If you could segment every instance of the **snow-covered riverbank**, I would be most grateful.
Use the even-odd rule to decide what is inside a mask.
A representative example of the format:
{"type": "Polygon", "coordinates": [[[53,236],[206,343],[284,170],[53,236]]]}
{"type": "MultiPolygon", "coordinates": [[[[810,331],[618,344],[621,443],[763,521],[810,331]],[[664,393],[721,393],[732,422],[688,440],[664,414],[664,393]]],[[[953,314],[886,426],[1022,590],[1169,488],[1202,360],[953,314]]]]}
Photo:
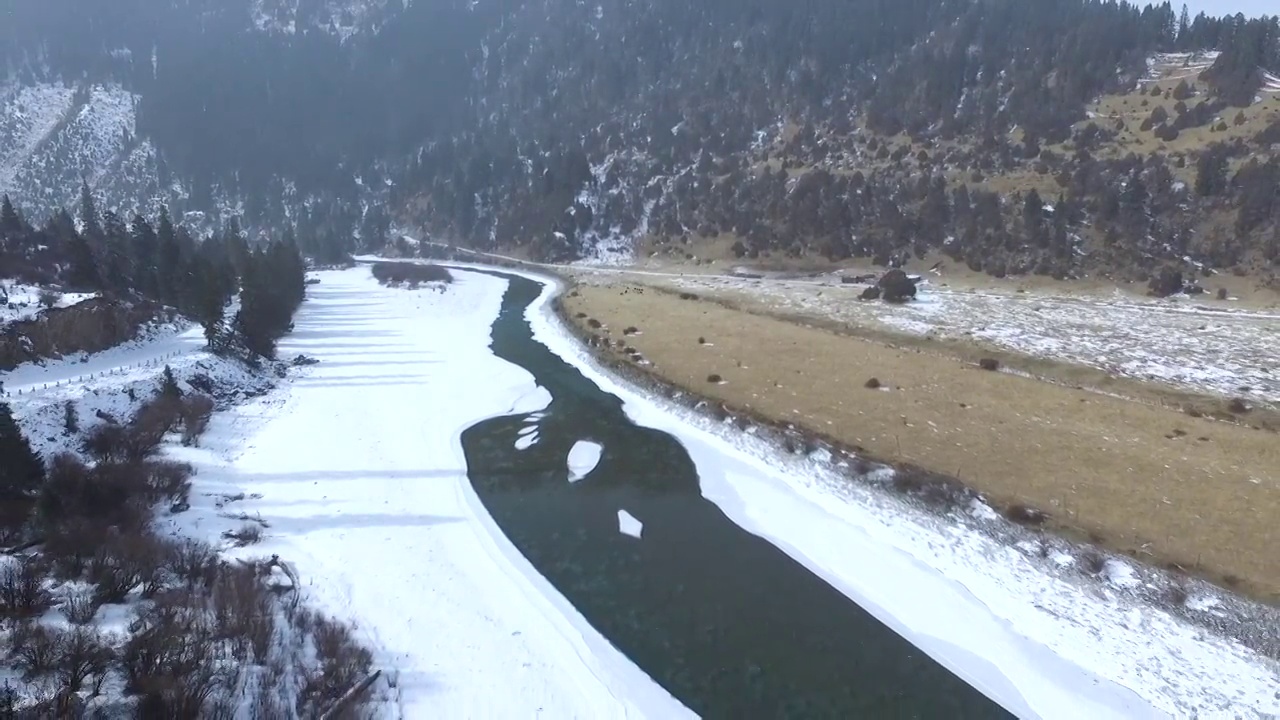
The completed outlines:
{"type": "MultiPolygon", "coordinates": [[[[459,439],[462,430],[487,417],[544,409],[550,399],[526,371],[496,358],[488,347],[490,325],[500,309],[504,280],[462,271],[446,291],[385,289],[361,269],[321,273],[280,352],[285,358],[302,352],[321,361],[280,390],[215,418],[202,449],[182,453],[200,468],[192,511],[176,518],[182,529],[215,539],[230,523],[221,498],[246,495],[234,508],[267,523],[264,542],[244,550],[253,555],[277,553],[294,563],[311,596],[340,618],[353,619],[379,651],[377,662],[393,677],[404,717],[525,717],[541,712],[554,717],[679,717],[689,712],[596,632],[510,544],[487,515],[470,486],[459,439]]],[[[1118,591],[1089,589],[1046,574],[1029,559],[976,533],[915,514],[884,497],[828,477],[819,461],[779,458],[761,443],[638,392],[604,374],[550,312],[551,287],[526,311],[538,339],[624,401],[630,418],[678,436],[697,464],[703,492],[737,523],[774,543],[951,669],[1024,718],[1242,716],[1280,712],[1275,664],[1152,609],[1135,606],[1118,591]]],[[[566,478],[586,460],[566,457],[566,478]]]]}
{"type": "Polygon", "coordinates": [[[471,489],[459,440],[460,431],[482,419],[519,409],[537,411],[549,401],[524,370],[497,359],[488,349],[490,326],[499,312],[505,281],[465,272],[446,291],[386,289],[375,283],[366,267],[344,272],[321,272],[280,351],[284,358],[303,353],[321,361],[279,391],[214,418],[202,448],[180,454],[199,468],[191,511],[175,518],[184,530],[212,540],[240,523],[226,515],[260,517],[267,525],[262,542],[242,550],[247,555],[277,554],[293,563],[312,597],[337,618],[353,620],[377,651],[375,663],[391,676],[403,717],[530,717],[540,712],[555,718],[678,717],[689,713],[593,630],[515,550],[494,525],[471,489]],[[224,502],[243,493],[243,501],[224,502]]]}

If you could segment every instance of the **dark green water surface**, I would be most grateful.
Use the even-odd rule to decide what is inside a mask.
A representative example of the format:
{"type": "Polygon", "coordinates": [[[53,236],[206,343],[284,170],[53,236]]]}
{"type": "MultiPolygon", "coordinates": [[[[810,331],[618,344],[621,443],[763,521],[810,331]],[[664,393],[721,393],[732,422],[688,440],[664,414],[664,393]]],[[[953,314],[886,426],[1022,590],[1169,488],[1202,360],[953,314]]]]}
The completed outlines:
{"type": "Polygon", "coordinates": [[[634,425],[624,414],[621,400],[601,389],[535,339],[523,312],[541,293],[541,284],[501,273],[510,283],[492,333],[492,348],[500,358],[527,369],[554,399],[538,419],[518,414],[486,420],[464,431],[462,441],[472,482],[483,504],[509,539],[603,636],[688,707],[707,718],[1008,718],[1010,714],[928,657],[819,577],[769,543],[736,526],[715,504],[701,497],[697,469],[680,441],[667,433],[634,425]],[[570,484],[565,458],[577,441],[592,441],[604,447],[599,464],[584,480],[570,484]],[[642,540],[619,533],[618,510],[625,510],[643,523],[642,540]],[[539,440],[525,451],[515,449],[519,430],[535,423],[539,440]]]}

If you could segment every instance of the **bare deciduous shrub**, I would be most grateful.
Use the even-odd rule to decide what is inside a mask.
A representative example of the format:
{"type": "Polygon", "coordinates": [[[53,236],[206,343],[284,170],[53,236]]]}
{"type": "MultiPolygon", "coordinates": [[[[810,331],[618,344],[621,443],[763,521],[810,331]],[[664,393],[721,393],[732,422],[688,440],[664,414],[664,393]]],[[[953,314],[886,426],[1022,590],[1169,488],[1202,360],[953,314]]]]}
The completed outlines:
{"type": "Polygon", "coordinates": [[[238,529],[225,531],[222,536],[227,539],[232,541],[238,546],[242,547],[256,543],[261,540],[262,532],[261,525],[247,522],[238,529]]]}
{"type": "Polygon", "coordinates": [[[53,670],[62,687],[70,694],[79,692],[86,681],[90,681],[95,696],[99,691],[115,659],[115,654],[110,644],[98,631],[85,627],[77,627],[67,631],[61,631],[55,641],[59,652],[53,670]]]}
{"type": "Polygon", "coordinates": [[[169,502],[178,502],[185,501],[188,497],[190,486],[190,479],[195,470],[189,464],[170,461],[153,461],[142,468],[147,474],[148,485],[155,500],[163,500],[169,502]]]}
{"type": "Polygon", "coordinates": [[[172,591],[158,596],[156,602],[142,611],[130,628],[133,634],[124,647],[122,662],[129,692],[139,695],[138,717],[202,717],[208,700],[226,678],[227,671],[221,667],[216,640],[213,636],[211,615],[199,594],[187,591],[172,591]]]}
{"type": "Polygon", "coordinates": [[[16,557],[2,560],[3,564],[0,568],[0,613],[9,618],[24,618],[36,616],[44,612],[49,606],[49,597],[42,587],[42,570],[35,561],[26,558],[16,557]]]}
{"type": "Polygon", "coordinates": [[[984,370],[989,371],[996,371],[999,369],[1000,365],[999,361],[993,358],[981,358],[979,361],[979,367],[984,370]]]}
{"type": "Polygon", "coordinates": [[[594,318],[590,318],[586,321],[588,326],[593,329],[599,329],[602,327],[602,323],[598,320],[594,318]]]}
{"type": "Polygon", "coordinates": [[[878,389],[881,387],[881,383],[877,378],[873,377],[868,379],[863,386],[869,389],[878,389]]]}
{"type": "Polygon", "coordinates": [[[707,378],[708,383],[718,384],[723,382],[723,378],[717,374],[710,374],[707,378]]]}
{"type": "Polygon", "coordinates": [[[167,549],[164,542],[149,533],[112,534],[90,561],[87,579],[96,585],[95,596],[99,603],[110,604],[123,602],[128,594],[140,588],[144,595],[153,595],[160,590],[163,578],[162,573],[167,549]]]}
{"type": "Polygon", "coordinates": [[[274,598],[261,582],[253,566],[226,566],[219,572],[212,591],[212,607],[215,620],[215,636],[231,641],[235,657],[243,661],[252,658],[255,663],[264,663],[269,651],[271,639],[274,633],[276,616],[274,598]]]}
{"type": "Polygon", "coordinates": [[[437,265],[427,264],[384,262],[373,263],[371,270],[374,277],[380,282],[387,284],[392,284],[404,282],[438,282],[449,283],[453,280],[451,273],[445,268],[437,265]]]}
{"type": "Polygon", "coordinates": [[[22,672],[24,678],[28,680],[45,675],[53,671],[59,651],[57,638],[51,629],[31,620],[18,623],[14,628],[11,637],[11,655],[17,668],[22,672]]]}
{"type": "Polygon", "coordinates": [[[219,566],[217,552],[210,545],[191,539],[186,539],[170,545],[166,560],[166,568],[189,589],[202,585],[210,585],[214,582],[219,566]]]}
{"type": "Polygon", "coordinates": [[[210,396],[199,394],[193,394],[183,398],[181,405],[181,420],[183,428],[183,445],[190,446],[196,444],[197,440],[206,430],[215,407],[214,401],[210,396]]]}
{"type": "Polygon", "coordinates": [[[372,665],[372,655],[355,641],[351,628],[328,618],[314,616],[311,638],[319,668],[310,672],[298,697],[298,712],[305,717],[332,704],[368,674],[372,665]]]}
{"type": "Polygon", "coordinates": [[[85,625],[92,622],[100,605],[96,600],[95,593],[87,591],[76,591],[67,596],[60,607],[63,613],[71,623],[78,625],[85,625]]]}
{"type": "Polygon", "coordinates": [[[1230,400],[1227,406],[1228,411],[1234,414],[1245,414],[1249,412],[1250,408],[1244,399],[1237,397],[1230,400]]]}

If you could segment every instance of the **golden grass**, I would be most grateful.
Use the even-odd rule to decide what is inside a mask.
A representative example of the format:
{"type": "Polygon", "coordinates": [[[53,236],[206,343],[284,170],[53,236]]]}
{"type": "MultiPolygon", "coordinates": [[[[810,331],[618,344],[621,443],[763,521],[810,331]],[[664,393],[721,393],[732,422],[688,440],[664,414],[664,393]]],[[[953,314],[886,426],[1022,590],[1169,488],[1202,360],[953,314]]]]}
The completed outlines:
{"type": "Polygon", "coordinates": [[[671,294],[632,284],[608,281],[600,286],[581,286],[564,302],[568,316],[584,313],[603,322],[619,339],[623,327],[636,326],[643,332],[626,340],[654,363],[656,372],[676,385],[773,419],[788,421],[863,448],[872,458],[907,462],[959,477],[1002,507],[1024,503],[1050,512],[1054,529],[1099,543],[1148,563],[1177,566],[1267,602],[1280,601],[1280,529],[1280,444],[1273,433],[1191,416],[1169,409],[1009,374],[980,371],[962,354],[891,345],[888,338],[855,337],[703,301],[682,300],[671,294]],[[888,389],[870,390],[864,384],[874,376],[888,389]],[[705,381],[714,372],[728,382],[718,385],[705,381]]]}

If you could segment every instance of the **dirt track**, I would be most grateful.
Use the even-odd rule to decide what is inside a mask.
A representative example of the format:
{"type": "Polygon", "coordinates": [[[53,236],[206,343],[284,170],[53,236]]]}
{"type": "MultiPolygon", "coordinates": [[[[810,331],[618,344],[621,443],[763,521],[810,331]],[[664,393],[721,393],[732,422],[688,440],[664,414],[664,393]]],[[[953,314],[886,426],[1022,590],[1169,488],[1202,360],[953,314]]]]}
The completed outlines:
{"type": "Polygon", "coordinates": [[[963,354],[895,347],[880,339],[844,335],[701,300],[687,300],[615,277],[595,276],[564,302],[571,316],[582,313],[605,324],[611,337],[639,350],[661,376],[688,389],[773,418],[789,421],[864,448],[875,458],[910,462],[958,477],[1000,505],[1025,504],[1049,511],[1055,529],[1095,541],[1154,565],[1174,564],[1265,602],[1280,603],[1280,528],[1280,442],[1274,433],[1189,415],[1176,410],[1014,375],[981,371],[963,354]],[[641,332],[624,338],[622,330],[633,325],[641,332]],[[724,377],[724,384],[708,383],[711,373],[724,377]],[[873,376],[883,387],[871,390],[865,386],[873,376]]]}

